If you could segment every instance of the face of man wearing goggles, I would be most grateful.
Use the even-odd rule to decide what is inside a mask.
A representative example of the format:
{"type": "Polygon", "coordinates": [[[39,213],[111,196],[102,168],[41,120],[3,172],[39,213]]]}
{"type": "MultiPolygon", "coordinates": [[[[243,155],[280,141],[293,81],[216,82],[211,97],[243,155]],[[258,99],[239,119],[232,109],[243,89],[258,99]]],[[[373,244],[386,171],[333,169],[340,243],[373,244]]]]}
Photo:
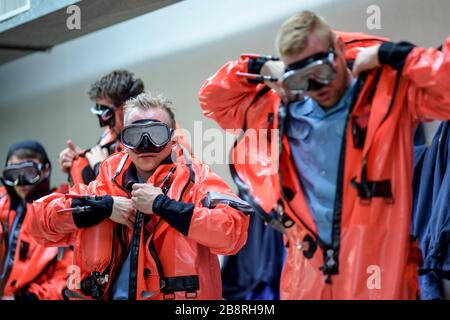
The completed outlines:
{"type": "Polygon", "coordinates": [[[123,106],[118,107],[114,106],[114,104],[109,98],[105,97],[106,98],[95,99],[95,106],[91,108],[91,112],[99,118],[100,126],[109,126],[116,134],[120,133],[123,127],[123,106]]]}
{"type": "Polygon", "coordinates": [[[8,161],[3,174],[3,178],[6,184],[12,186],[21,199],[24,199],[40,182],[49,177],[50,170],[48,166],[43,166],[38,159],[32,158],[18,158],[17,156],[13,155],[8,161]]]}
{"type": "MultiPolygon", "coordinates": [[[[306,61],[312,57],[317,57],[323,59],[311,59],[305,66],[309,65],[310,69],[305,72],[306,83],[310,83],[304,94],[310,97],[321,105],[322,107],[327,108],[334,106],[344,94],[351,82],[352,78],[351,72],[347,67],[345,57],[345,46],[341,39],[337,38],[332,46],[317,35],[313,33],[308,36],[308,45],[304,50],[297,54],[287,56],[282,54],[281,59],[286,66],[294,66],[306,61]],[[327,64],[329,60],[330,65],[318,67],[321,63],[327,64]],[[330,70],[330,66],[334,71],[334,76],[330,70]],[[332,79],[331,82],[325,80],[332,79]]],[[[299,75],[302,70],[298,69],[299,75]]],[[[285,73],[285,76],[289,74],[285,73]]]]}
{"type": "Polygon", "coordinates": [[[175,141],[172,140],[173,132],[171,125],[171,121],[170,117],[166,111],[160,108],[153,108],[148,110],[135,109],[129,112],[125,120],[125,125],[121,135],[121,139],[124,146],[132,161],[136,166],[138,172],[142,178],[148,179],[158,165],[170,155],[175,141]]]}

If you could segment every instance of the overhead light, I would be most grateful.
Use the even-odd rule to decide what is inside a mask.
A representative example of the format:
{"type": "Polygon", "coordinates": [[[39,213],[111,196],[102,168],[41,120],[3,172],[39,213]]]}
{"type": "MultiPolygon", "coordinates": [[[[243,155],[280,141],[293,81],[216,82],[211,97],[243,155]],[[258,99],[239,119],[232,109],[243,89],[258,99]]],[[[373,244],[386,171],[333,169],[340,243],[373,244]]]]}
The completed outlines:
{"type": "Polygon", "coordinates": [[[2,0],[0,3],[0,22],[9,19],[27,11],[31,8],[30,0],[2,0]]]}

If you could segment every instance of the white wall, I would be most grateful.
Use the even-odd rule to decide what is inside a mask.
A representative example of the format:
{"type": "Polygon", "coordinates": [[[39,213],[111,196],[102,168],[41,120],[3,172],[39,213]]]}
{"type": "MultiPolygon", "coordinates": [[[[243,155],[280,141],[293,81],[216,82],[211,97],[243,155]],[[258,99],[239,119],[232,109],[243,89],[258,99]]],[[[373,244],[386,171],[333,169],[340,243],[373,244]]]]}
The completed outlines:
{"type": "MultiPolygon", "coordinates": [[[[330,0],[317,1],[283,0],[187,0],[58,46],[49,54],[43,53],[33,54],[0,67],[0,162],[5,158],[7,146],[18,140],[32,138],[43,141],[56,168],[56,158],[59,151],[65,147],[65,141],[70,138],[83,147],[93,145],[100,133],[96,118],[87,111],[91,105],[86,93],[91,83],[114,68],[127,68],[143,79],[148,89],[164,93],[174,101],[178,120],[187,130],[192,130],[194,120],[202,120],[204,128],[216,127],[214,123],[203,118],[197,102],[198,89],[206,78],[215,72],[225,61],[236,58],[241,52],[275,53],[274,40],[277,30],[284,19],[301,9],[312,9],[325,17],[337,30],[358,31],[390,37],[394,40],[409,40],[423,46],[438,46],[450,32],[450,23],[448,16],[450,0],[374,0],[370,1],[330,0]],[[377,4],[381,9],[381,30],[368,30],[366,26],[367,6],[377,4]]],[[[227,165],[213,165],[215,169],[230,182],[227,165]]],[[[58,170],[54,170],[54,183],[61,183],[65,178],[58,170]]]]}

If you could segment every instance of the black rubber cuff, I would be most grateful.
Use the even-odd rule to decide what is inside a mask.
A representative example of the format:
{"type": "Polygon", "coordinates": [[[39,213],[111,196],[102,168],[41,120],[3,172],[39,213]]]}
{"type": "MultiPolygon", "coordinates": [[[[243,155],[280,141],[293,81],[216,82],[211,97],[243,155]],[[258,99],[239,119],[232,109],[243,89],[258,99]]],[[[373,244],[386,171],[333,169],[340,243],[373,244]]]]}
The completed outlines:
{"type": "Polygon", "coordinates": [[[78,228],[85,228],[90,227],[96,225],[104,220],[104,219],[109,218],[112,212],[113,204],[113,198],[108,195],[100,197],[98,200],[74,199],[73,198],[71,208],[90,206],[92,210],[85,212],[72,212],[73,219],[75,224],[78,228]]]}
{"type": "Polygon", "coordinates": [[[378,56],[380,64],[385,64],[389,65],[398,70],[402,69],[408,55],[415,47],[413,44],[406,42],[393,43],[391,42],[384,42],[380,47],[378,52],[378,56]]]}
{"type": "MultiPolygon", "coordinates": [[[[260,74],[262,66],[269,60],[266,59],[268,58],[260,57],[255,59],[251,57],[248,61],[247,66],[248,73],[255,74],[260,74]]],[[[263,81],[259,80],[251,79],[247,79],[249,83],[256,84],[263,83],[263,81]]]]}
{"type": "Polygon", "coordinates": [[[99,162],[95,164],[93,170],[96,178],[98,176],[100,168],[101,162],[99,162]]]}
{"type": "Polygon", "coordinates": [[[155,214],[159,216],[167,222],[172,227],[179,231],[186,236],[188,235],[190,225],[194,209],[194,204],[190,203],[180,202],[172,199],[160,193],[153,202],[152,209],[155,214]]]}

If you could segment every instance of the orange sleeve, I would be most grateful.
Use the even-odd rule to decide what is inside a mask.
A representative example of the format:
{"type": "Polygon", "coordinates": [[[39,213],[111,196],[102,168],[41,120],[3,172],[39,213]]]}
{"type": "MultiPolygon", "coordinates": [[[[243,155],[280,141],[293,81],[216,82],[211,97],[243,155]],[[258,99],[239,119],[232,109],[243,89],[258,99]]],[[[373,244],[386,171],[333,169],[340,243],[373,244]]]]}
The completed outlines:
{"type": "Polygon", "coordinates": [[[425,48],[415,47],[409,54],[406,60],[402,75],[405,78],[411,81],[411,85],[408,89],[408,106],[414,118],[424,121],[437,119],[440,120],[446,120],[450,119],[450,36],[443,45],[441,50],[434,48],[425,48]]]}
{"type": "Polygon", "coordinates": [[[211,252],[216,254],[227,255],[235,254],[246,243],[247,236],[249,216],[239,211],[225,201],[210,207],[204,207],[204,201],[208,194],[212,192],[233,198],[240,201],[232,192],[226,184],[221,178],[211,171],[209,167],[205,165],[201,165],[202,169],[200,174],[199,181],[194,185],[193,194],[194,209],[189,230],[188,237],[201,244],[210,248],[211,252]]]}
{"type": "Polygon", "coordinates": [[[237,61],[228,62],[203,84],[199,92],[199,102],[205,116],[214,120],[224,129],[241,129],[243,126],[247,109],[251,107],[255,98],[266,84],[250,84],[247,79],[236,75],[238,71],[243,72],[247,72],[247,66],[248,58],[242,58],[237,61]]]}
{"type": "MultiPolygon", "coordinates": [[[[66,246],[72,244],[74,234],[79,230],[75,224],[71,213],[58,213],[58,210],[70,208],[72,203],[71,199],[67,198],[61,193],[53,193],[33,203],[34,211],[30,233],[40,244],[47,246],[66,246]]],[[[105,178],[101,171],[96,180],[91,182],[88,186],[81,184],[77,184],[69,190],[69,194],[86,195],[105,195],[105,185],[103,182],[105,178]]]]}

